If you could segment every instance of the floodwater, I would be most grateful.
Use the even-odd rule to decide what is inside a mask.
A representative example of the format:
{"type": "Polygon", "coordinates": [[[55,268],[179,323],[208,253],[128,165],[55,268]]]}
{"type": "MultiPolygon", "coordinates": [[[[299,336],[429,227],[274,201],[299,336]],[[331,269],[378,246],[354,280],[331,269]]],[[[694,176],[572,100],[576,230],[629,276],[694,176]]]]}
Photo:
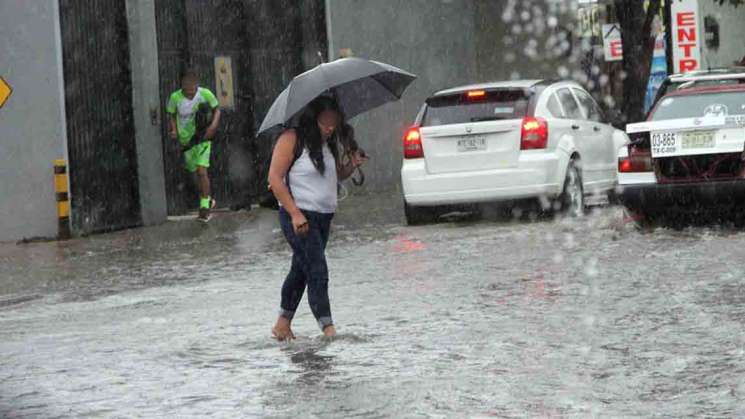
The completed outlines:
{"type": "Polygon", "coordinates": [[[625,223],[620,208],[604,208],[582,219],[456,221],[420,227],[404,227],[397,198],[362,197],[345,202],[336,221],[329,249],[332,307],[340,337],[324,341],[304,300],[293,325],[298,340],[280,344],[269,337],[278,306],[280,285],[289,265],[289,251],[277,228],[274,211],[219,215],[208,227],[185,221],[66,242],[0,246],[0,417],[18,418],[87,417],[227,417],[311,418],[632,417],[745,417],[745,299],[744,276],[745,232],[711,228],[640,231],[625,223]]]}

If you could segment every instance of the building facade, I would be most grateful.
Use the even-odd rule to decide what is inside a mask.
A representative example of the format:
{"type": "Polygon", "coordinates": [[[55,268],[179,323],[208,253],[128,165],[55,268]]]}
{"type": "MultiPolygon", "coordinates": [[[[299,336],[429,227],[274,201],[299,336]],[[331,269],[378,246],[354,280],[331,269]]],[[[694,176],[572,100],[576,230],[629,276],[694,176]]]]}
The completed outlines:
{"type": "Polygon", "coordinates": [[[75,236],[164,222],[167,216],[186,213],[196,205],[196,191],[183,167],[180,149],[168,136],[164,107],[170,93],[179,87],[179,74],[188,67],[199,71],[202,84],[217,93],[224,115],[213,149],[214,156],[210,170],[214,197],[225,207],[246,206],[265,190],[265,173],[271,147],[270,139],[255,137],[255,129],[277,93],[297,74],[319,63],[319,56],[326,56],[325,14],[323,1],[295,0],[43,0],[0,2],[0,77],[13,89],[0,111],[0,242],[58,236],[57,199],[53,162],[66,161],[70,204],[69,224],[75,236]]]}
{"type": "MultiPolygon", "coordinates": [[[[622,62],[613,56],[612,24],[616,23],[612,0],[198,0],[41,0],[0,2],[0,76],[13,90],[0,109],[0,242],[58,235],[53,161],[67,161],[71,207],[70,222],[74,234],[85,234],[163,222],[168,215],[182,215],[194,207],[196,193],[182,165],[178,146],[167,136],[164,109],[168,94],[179,87],[179,73],[188,67],[198,69],[203,84],[218,94],[224,114],[210,171],[214,194],[221,206],[241,207],[256,202],[266,191],[265,182],[273,139],[256,137],[255,131],[275,97],[294,76],[326,59],[352,55],[387,62],[419,75],[401,100],[353,119],[359,141],[372,158],[365,170],[367,181],[362,191],[399,191],[402,154],[401,138],[428,96],[440,89],[462,84],[512,79],[572,78],[584,84],[608,110],[618,109],[623,87],[622,62]]],[[[685,28],[684,42],[694,35],[699,68],[728,66],[745,56],[745,9],[715,0],[669,0],[670,9],[685,7],[696,9],[695,29],[685,28]]],[[[673,40],[662,41],[663,55],[674,57],[673,40]]],[[[672,71],[662,64],[662,74],[672,71]]]]}

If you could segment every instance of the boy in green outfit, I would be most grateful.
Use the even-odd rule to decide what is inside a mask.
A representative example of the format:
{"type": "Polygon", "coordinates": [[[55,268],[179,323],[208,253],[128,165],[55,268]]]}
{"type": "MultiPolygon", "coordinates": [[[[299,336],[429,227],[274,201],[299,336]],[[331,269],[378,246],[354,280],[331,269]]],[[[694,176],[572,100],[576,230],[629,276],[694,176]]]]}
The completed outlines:
{"type": "Polygon", "coordinates": [[[217,130],[220,118],[219,102],[211,90],[198,86],[198,75],[193,71],[186,71],[182,77],[180,89],[171,94],[166,109],[169,116],[169,131],[171,138],[178,139],[184,151],[185,166],[188,171],[194,174],[196,184],[200,194],[199,221],[207,222],[211,219],[210,210],[215,207],[215,201],[210,196],[210,184],[207,170],[210,165],[211,141],[214,137],[217,130]],[[199,109],[207,105],[212,111],[212,117],[206,129],[198,129],[195,118],[199,109]]]}

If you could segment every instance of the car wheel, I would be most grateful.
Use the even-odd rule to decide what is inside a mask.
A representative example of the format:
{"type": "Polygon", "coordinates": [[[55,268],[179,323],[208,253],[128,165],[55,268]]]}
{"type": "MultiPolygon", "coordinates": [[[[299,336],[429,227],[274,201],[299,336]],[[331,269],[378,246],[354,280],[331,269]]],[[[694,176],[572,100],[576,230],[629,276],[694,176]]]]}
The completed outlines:
{"type": "Polygon", "coordinates": [[[607,195],[608,201],[608,205],[612,206],[619,205],[621,202],[617,192],[615,188],[608,190],[607,195]]]}
{"type": "Polygon", "coordinates": [[[575,161],[572,161],[568,167],[563,189],[560,199],[562,212],[573,217],[579,217],[583,215],[585,211],[585,206],[584,193],[582,183],[581,173],[577,167],[575,161]]]}
{"type": "Polygon", "coordinates": [[[406,221],[408,225],[420,225],[429,223],[433,223],[437,218],[437,212],[436,208],[432,207],[418,207],[410,205],[404,201],[404,210],[406,221]]]}

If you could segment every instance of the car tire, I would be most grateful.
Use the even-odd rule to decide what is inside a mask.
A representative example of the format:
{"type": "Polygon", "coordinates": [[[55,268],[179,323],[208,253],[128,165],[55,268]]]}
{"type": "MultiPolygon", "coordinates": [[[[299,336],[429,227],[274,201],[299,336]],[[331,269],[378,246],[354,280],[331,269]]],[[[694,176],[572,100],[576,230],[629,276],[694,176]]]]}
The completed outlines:
{"type": "Polygon", "coordinates": [[[413,226],[426,224],[435,222],[437,218],[437,209],[433,207],[419,207],[410,205],[404,201],[404,211],[407,224],[413,226]]]}
{"type": "Polygon", "coordinates": [[[608,204],[610,206],[616,206],[621,204],[621,201],[618,193],[616,187],[614,187],[607,192],[608,204]]]}
{"type": "Polygon", "coordinates": [[[572,160],[568,166],[563,188],[562,193],[559,199],[562,213],[572,217],[581,217],[585,212],[585,204],[581,173],[577,166],[576,161],[572,160]]]}

